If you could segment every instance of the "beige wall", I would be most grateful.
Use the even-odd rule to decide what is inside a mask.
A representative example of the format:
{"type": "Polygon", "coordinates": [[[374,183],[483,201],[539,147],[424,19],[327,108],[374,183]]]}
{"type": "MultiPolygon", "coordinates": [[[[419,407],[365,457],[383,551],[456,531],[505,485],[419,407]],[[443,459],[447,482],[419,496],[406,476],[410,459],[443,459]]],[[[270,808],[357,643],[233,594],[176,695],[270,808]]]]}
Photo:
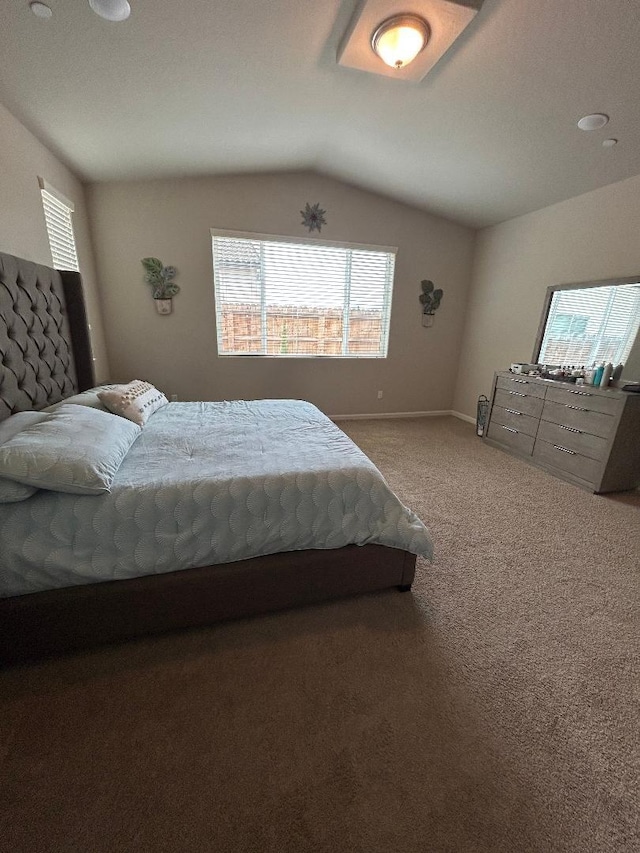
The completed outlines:
{"type": "MultiPolygon", "coordinates": [[[[0,104],[0,250],[51,265],[50,253],[37,179],[43,177],[75,203],[74,228],[86,292],[98,380],[144,377],[184,399],[225,399],[263,397],[300,397],[312,400],[329,414],[456,410],[473,417],[478,394],[490,392],[493,370],[530,359],[546,289],[548,285],[640,275],[640,176],[598,190],[478,232],[314,173],[288,173],[100,184],[87,188],[0,104]],[[328,221],[321,238],[398,247],[388,360],[340,361],[314,359],[217,358],[209,230],[213,227],[307,237],[298,213],[306,201],[326,207],[328,221]],[[181,290],[170,317],[156,315],[139,259],[153,254],[178,267],[181,290]],[[431,278],[446,292],[432,328],[423,330],[418,299],[420,279],[431,278]],[[100,285],[98,290],[93,249],[96,253],[100,285]],[[88,205],[94,241],[92,248],[88,205]]],[[[628,360],[626,375],[640,380],[640,339],[628,360]]]]}
{"type": "Polygon", "coordinates": [[[472,230],[310,172],[97,184],[89,186],[88,195],[102,295],[112,375],[117,380],[144,378],[182,399],[222,399],[288,397],[309,399],[329,414],[422,411],[451,409],[474,238],[472,230]],[[280,235],[309,236],[301,224],[299,211],[307,203],[319,202],[328,214],[321,238],[398,247],[388,359],[335,360],[232,357],[218,358],[216,349],[210,233],[212,227],[280,235]],[[181,292],[174,300],[173,315],[158,316],[139,259],[153,255],[178,268],[181,292]],[[444,298],[431,329],[421,326],[420,280],[428,277],[444,290],[444,298]],[[384,391],[383,401],[377,401],[377,390],[384,391]]]}
{"type": "Polygon", "coordinates": [[[74,203],[75,210],[73,219],[79,262],[85,287],[97,378],[108,378],[108,366],[92,248],[83,186],[73,174],[10,113],[0,104],[0,250],[21,257],[50,266],[52,262],[42,206],[38,177],[42,177],[74,203]]]}
{"type": "MultiPolygon", "coordinates": [[[[184,399],[224,399],[262,397],[303,397],[332,414],[457,410],[473,417],[478,394],[489,393],[493,371],[530,358],[547,285],[629,276],[640,273],[640,176],[610,186],[478,232],[474,251],[474,231],[314,173],[232,176],[91,185],[86,191],[100,280],[99,298],[85,194],[80,181],[0,104],[0,250],[50,265],[51,259],[37,179],[43,177],[75,203],[74,228],[86,291],[98,379],[144,377],[184,399]],[[307,200],[328,209],[322,238],[399,247],[388,359],[341,361],[339,372],[336,361],[216,357],[209,228],[214,227],[306,237],[298,212],[307,200]],[[153,254],[178,267],[181,289],[170,318],[156,315],[139,259],[153,254]],[[420,279],[431,278],[446,292],[432,329],[422,329],[418,299],[420,279]]],[[[640,379],[640,339],[634,348],[625,374],[640,379]]]]}
{"type": "MultiPolygon", "coordinates": [[[[546,290],[549,285],[624,277],[640,274],[640,175],[481,231],[477,235],[472,282],[468,303],[454,404],[454,409],[474,417],[477,398],[480,394],[489,394],[494,371],[508,367],[511,362],[527,361],[531,358],[546,290]]],[[[637,343],[632,357],[634,365],[640,361],[637,343]]]]}

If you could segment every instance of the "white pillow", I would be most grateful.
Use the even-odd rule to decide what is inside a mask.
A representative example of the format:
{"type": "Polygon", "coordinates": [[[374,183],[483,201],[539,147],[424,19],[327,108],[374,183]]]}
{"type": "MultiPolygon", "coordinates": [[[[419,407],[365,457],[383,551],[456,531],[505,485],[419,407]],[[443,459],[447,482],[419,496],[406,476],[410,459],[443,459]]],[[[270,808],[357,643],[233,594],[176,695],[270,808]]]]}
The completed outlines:
{"type": "Polygon", "coordinates": [[[80,393],[64,399],[41,410],[44,412],[53,412],[63,405],[70,404],[82,405],[96,408],[103,411],[107,411],[106,407],[102,404],[98,397],[98,393],[102,391],[112,389],[115,385],[102,385],[87,390],[80,393]]]}
{"type": "Polygon", "coordinates": [[[26,427],[0,446],[0,476],[37,488],[77,494],[99,494],[110,491],[111,483],[129,449],[141,431],[140,427],[124,419],[91,407],[68,404],[45,416],[43,420],[26,427]]]}
{"type": "Polygon", "coordinates": [[[128,419],[142,427],[153,413],[168,403],[166,396],[147,381],[134,380],[128,384],[112,386],[109,390],[98,392],[98,398],[106,407],[109,411],[128,419]]]}
{"type": "MultiPolygon", "coordinates": [[[[48,417],[45,413],[34,411],[27,411],[14,414],[0,423],[0,446],[8,441],[25,428],[41,421],[48,417]]],[[[32,496],[38,489],[0,476],[0,504],[17,502],[25,500],[32,496]]]]}

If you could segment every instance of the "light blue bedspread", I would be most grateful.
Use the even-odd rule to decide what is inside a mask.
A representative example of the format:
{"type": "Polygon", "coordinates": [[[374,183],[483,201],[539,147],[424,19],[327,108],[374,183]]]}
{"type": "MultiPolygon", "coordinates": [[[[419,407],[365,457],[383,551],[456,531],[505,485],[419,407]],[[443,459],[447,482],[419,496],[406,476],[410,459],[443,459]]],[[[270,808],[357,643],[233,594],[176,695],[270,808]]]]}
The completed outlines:
{"type": "Polygon", "coordinates": [[[154,414],[130,449],[115,478],[110,495],[90,496],[41,491],[25,501],[0,506],[0,597],[239,560],[282,551],[339,548],[349,544],[382,544],[430,557],[433,549],[425,526],[389,489],[379,471],[345,434],[309,402],[268,400],[251,402],[171,403],[154,414]]]}

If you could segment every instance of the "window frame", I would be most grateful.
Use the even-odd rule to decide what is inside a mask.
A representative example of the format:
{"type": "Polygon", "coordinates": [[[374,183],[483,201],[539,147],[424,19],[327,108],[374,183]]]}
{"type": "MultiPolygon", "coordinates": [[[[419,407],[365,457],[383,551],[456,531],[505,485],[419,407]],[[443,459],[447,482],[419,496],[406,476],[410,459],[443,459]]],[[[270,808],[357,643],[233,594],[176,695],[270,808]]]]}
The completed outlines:
{"type": "Polygon", "coordinates": [[[213,275],[214,308],[216,323],[216,348],[218,358],[244,358],[277,359],[337,360],[342,359],[350,361],[381,360],[388,358],[392,304],[395,281],[396,260],[398,247],[329,240],[321,238],[270,234],[215,228],[210,228],[213,275]],[[394,269],[382,319],[383,323],[382,355],[351,355],[342,353],[338,355],[330,354],[310,354],[240,353],[220,353],[220,337],[219,337],[215,274],[215,260],[213,242],[213,237],[244,239],[265,242],[275,242],[319,246],[334,248],[368,251],[393,255],[394,269]]]}

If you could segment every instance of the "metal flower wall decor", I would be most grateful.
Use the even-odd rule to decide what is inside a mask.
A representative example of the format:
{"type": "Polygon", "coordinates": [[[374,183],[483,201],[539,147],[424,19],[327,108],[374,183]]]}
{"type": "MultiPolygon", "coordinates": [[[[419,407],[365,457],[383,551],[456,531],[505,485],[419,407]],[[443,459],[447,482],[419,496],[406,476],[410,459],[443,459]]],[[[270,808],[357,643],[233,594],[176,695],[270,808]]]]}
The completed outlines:
{"type": "Polygon", "coordinates": [[[300,211],[303,218],[301,223],[308,229],[310,233],[316,230],[320,233],[322,225],[327,225],[325,217],[326,210],[320,208],[320,204],[317,203],[312,206],[306,202],[305,209],[300,211]]]}

